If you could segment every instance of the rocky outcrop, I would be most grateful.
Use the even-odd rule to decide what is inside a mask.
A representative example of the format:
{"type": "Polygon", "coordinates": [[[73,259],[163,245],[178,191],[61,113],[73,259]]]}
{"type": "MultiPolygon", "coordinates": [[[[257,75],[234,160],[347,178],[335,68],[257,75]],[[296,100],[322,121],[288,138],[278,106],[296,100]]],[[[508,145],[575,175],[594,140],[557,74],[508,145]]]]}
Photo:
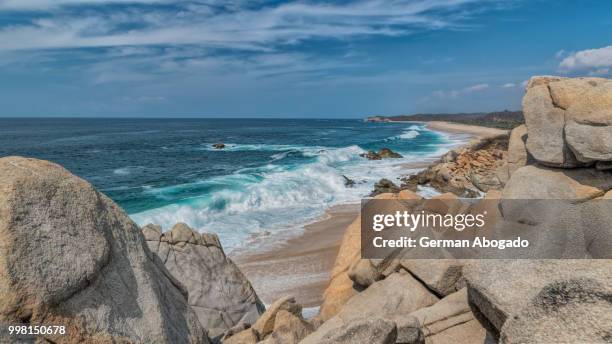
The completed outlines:
{"type": "Polygon", "coordinates": [[[253,326],[240,332],[226,336],[223,340],[223,343],[244,344],[296,344],[314,331],[314,325],[306,321],[302,316],[302,306],[297,304],[294,297],[288,296],[275,301],[270,307],[258,320],[253,326]]]}
{"type": "Polygon", "coordinates": [[[379,318],[392,319],[403,314],[408,314],[421,308],[429,306],[438,301],[437,297],[428,290],[418,281],[407,272],[393,274],[383,280],[374,283],[362,292],[352,297],[342,308],[339,313],[321,325],[315,332],[304,339],[303,344],[313,344],[318,343],[328,335],[337,331],[343,327],[362,318],[371,319],[379,318]]]}
{"type": "Polygon", "coordinates": [[[403,178],[401,188],[416,191],[418,185],[428,185],[443,193],[450,192],[462,197],[477,197],[479,193],[502,188],[507,178],[499,174],[506,167],[508,142],[508,135],[498,135],[477,140],[470,145],[456,150],[452,150],[447,153],[437,162],[419,173],[403,178]]]}
{"type": "Polygon", "coordinates": [[[517,170],[512,176],[501,194],[504,199],[567,199],[586,200],[595,198],[601,196],[612,188],[612,179],[610,173],[597,170],[592,168],[576,169],[556,169],[534,166],[526,166],[517,170]]]}
{"type": "Polygon", "coordinates": [[[449,295],[433,305],[416,311],[411,313],[407,316],[403,316],[395,319],[398,329],[398,336],[396,341],[399,343],[414,344],[423,343],[454,343],[461,344],[484,343],[486,335],[486,331],[473,316],[468,303],[467,288],[461,290],[449,295]]]}
{"type": "Polygon", "coordinates": [[[66,327],[67,336],[43,335],[46,342],[77,343],[143,342],[152,343],[208,343],[207,335],[187,301],[187,291],[148,249],[140,230],[117,205],[86,182],[57,165],[46,161],[16,157],[0,158],[0,270],[0,322],[15,324],[60,324],[66,327]]]}
{"type": "MultiPolygon", "coordinates": [[[[323,296],[323,302],[320,309],[320,317],[324,322],[337,314],[346,302],[361,291],[362,287],[356,284],[349,276],[349,271],[351,267],[356,265],[361,256],[361,218],[359,215],[346,229],[332,270],[330,276],[330,280],[323,296]]],[[[374,199],[420,199],[420,196],[407,190],[398,194],[386,193],[380,194],[374,197],[374,199]]]]}
{"type": "Polygon", "coordinates": [[[384,178],[383,178],[376,182],[374,186],[374,190],[371,192],[370,197],[385,193],[396,193],[400,191],[400,188],[394,183],[388,179],[384,178]]]}
{"type": "Polygon", "coordinates": [[[511,132],[509,140],[508,149],[507,160],[508,168],[506,180],[518,169],[532,162],[532,158],[530,158],[529,154],[526,148],[527,132],[527,128],[525,125],[521,125],[521,126],[514,128],[511,132]]]}
{"type": "Polygon", "coordinates": [[[185,224],[179,223],[166,233],[162,233],[159,227],[151,225],[145,226],[143,232],[150,250],[156,254],[171,274],[185,286],[189,294],[188,303],[194,310],[202,326],[208,330],[211,337],[218,337],[229,329],[240,324],[254,324],[260,315],[265,309],[250,283],[237,266],[226,256],[216,234],[196,232],[185,224]]]}
{"type": "Polygon", "coordinates": [[[339,312],[343,305],[352,297],[358,293],[358,289],[356,289],[353,282],[348,275],[348,271],[353,262],[360,258],[361,236],[360,238],[361,219],[359,216],[346,228],[340,248],[330,275],[330,280],[323,296],[323,301],[320,311],[320,316],[324,321],[332,317],[339,312]]]}
{"type": "Polygon", "coordinates": [[[612,277],[609,260],[484,260],[471,262],[465,269],[470,305],[479,319],[492,333],[501,334],[504,343],[545,342],[602,342],[612,329],[612,304],[610,300],[612,293],[612,277]]]}
{"type": "Polygon", "coordinates": [[[501,343],[543,343],[547,342],[588,343],[604,343],[612,341],[612,290],[610,286],[610,281],[597,281],[605,276],[599,275],[595,279],[574,277],[550,283],[543,288],[539,292],[526,306],[516,313],[512,314],[504,324],[501,331],[501,343]]]}
{"type": "Polygon", "coordinates": [[[388,148],[383,148],[377,152],[373,151],[369,151],[365,153],[360,154],[360,156],[368,159],[369,160],[378,160],[392,158],[400,158],[404,157],[399,153],[395,152],[388,148]]]}
{"type": "Polygon", "coordinates": [[[216,143],[212,145],[213,148],[218,149],[222,149],[226,148],[226,145],[222,143],[216,143]]]}
{"type": "Polygon", "coordinates": [[[378,318],[373,319],[369,318],[365,318],[354,322],[349,323],[325,335],[318,344],[347,344],[358,343],[381,344],[392,344],[396,343],[397,331],[395,323],[389,320],[378,318]]]}
{"type": "Polygon", "coordinates": [[[598,161],[612,161],[612,80],[600,78],[581,78],[533,77],[528,84],[526,94],[523,100],[523,107],[528,134],[527,143],[527,148],[531,155],[541,164],[554,167],[577,167],[591,165],[598,161]]]}
{"type": "Polygon", "coordinates": [[[407,270],[429,289],[437,295],[442,297],[456,292],[463,284],[462,274],[463,262],[455,259],[402,259],[399,257],[393,260],[403,269],[407,270]]]}

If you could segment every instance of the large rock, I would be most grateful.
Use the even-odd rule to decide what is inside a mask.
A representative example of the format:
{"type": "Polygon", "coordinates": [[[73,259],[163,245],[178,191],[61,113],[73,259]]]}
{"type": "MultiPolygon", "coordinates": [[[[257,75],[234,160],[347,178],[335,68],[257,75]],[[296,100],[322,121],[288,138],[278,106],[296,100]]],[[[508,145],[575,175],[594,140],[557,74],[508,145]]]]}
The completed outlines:
{"type": "Polygon", "coordinates": [[[508,164],[508,175],[511,176],[517,169],[526,165],[528,161],[528,153],[526,148],[525,143],[527,139],[527,127],[524,125],[520,125],[512,130],[510,136],[508,148],[507,162],[508,164]]]}
{"type": "Polygon", "coordinates": [[[612,272],[610,268],[610,260],[482,260],[471,262],[464,267],[464,275],[468,283],[468,294],[470,305],[475,315],[488,330],[497,335],[504,329],[509,342],[575,342],[569,338],[583,334],[587,338],[594,338],[594,333],[599,331],[601,336],[605,336],[605,331],[612,323],[612,304],[610,300],[612,284],[612,272]],[[566,338],[559,337],[569,331],[578,331],[573,335],[566,338]],[[522,340],[527,337],[545,339],[544,341],[522,340]],[[571,323],[570,328],[560,329],[566,323],[571,323]],[[515,315],[516,319],[509,321],[515,315]],[[592,312],[588,311],[592,305],[592,312]]]}
{"type": "MultiPolygon", "coordinates": [[[[357,216],[357,218],[346,228],[339,251],[330,275],[330,282],[323,295],[323,302],[320,309],[320,317],[324,321],[336,315],[347,301],[359,293],[362,288],[354,283],[349,276],[349,271],[351,267],[357,265],[357,261],[361,259],[361,216],[357,216]]],[[[374,200],[397,200],[399,195],[390,193],[384,193],[375,196],[374,200]]],[[[389,202],[384,202],[384,204],[380,204],[380,210],[383,214],[386,209],[399,209],[397,203],[389,202]]],[[[404,193],[402,197],[411,197],[409,193],[404,193]]]]}
{"type": "Polygon", "coordinates": [[[260,342],[262,344],[297,344],[314,330],[315,327],[302,318],[301,314],[297,314],[297,315],[285,310],[280,310],[276,315],[274,324],[274,328],[272,332],[264,341],[260,342]]]}
{"type": "Polygon", "coordinates": [[[252,328],[258,333],[260,338],[263,338],[268,335],[273,331],[275,327],[275,323],[277,315],[280,311],[286,311],[293,314],[297,316],[301,316],[302,308],[300,304],[296,303],[295,298],[291,296],[286,296],[274,302],[270,307],[255,323],[252,328]]]}
{"type": "Polygon", "coordinates": [[[384,319],[365,319],[365,318],[350,323],[326,335],[318,344],[350,344],[357,343],[380,344],[392,344],[396,343],[397,331],[395,323],[392,321],[384,319]]]}
{"type": "Polygon", "coordinates": [[[248,328],[229,337],[222,340],[222,344],[255,344],[259,342],[259,338],[257,333],[253,328],[248,328]]]}
{"type": "Polygon", "coordinates": [[[526,94],[523,99],[523,110],[528,131],[527,144],[527,148],[531,155],[539,162],[548,166],[567,167],[574,167],[582,165],[576,159],[564,140],[565,115],[564,110],[555,106],[550,95],[548,85],[531,81],[528,85],[526,94]]]}
{"type": "Polygon", "coordinates": [[[195,314],[187,303],[187,292],[148,249],[140,230],[118,206],[83,180],[74,176],[58,165],[45,161],[15,157],[0,158],[0,277],[0,322],[15,324],[60,324],[66,326],[67,336],[44,335],[48,342],[77,343],[141,342],[156,343],[208,343],[208,339],[195,314]]]}
{"type": "Polygon", "coordinates": [[[582,124],[569,120],[565,127],[565,136],[568,143],[578,160],[585,163],[589,163],[595,161],[612,161],[612,130],[612,126],[606,126],[582,124]]]}
{"type": "Polygon", "coordinates": [[[462,274],[463,262],[456,259],[403,259],[398,262],[403,268],[407,270],[430,289],[435,292],[437,296],[445,296],[456,292],[462,286],[462,274]]]}
{"type": "Polygon", "coordinates": [[[353,262],[350,267],[347,273],[349,278],[357,284],[363,287],[367,287],[379,280],[383,277],[377,265],[376,261],[369,259],[358,259],[353,262]]]}
{"type": "Polygon", "coordinates": [[[204,233],[200,234],[184,224],[179,223],[174,226],[171,231],[161,234],[155,226],[148,225],[143,229],[149,248],[157,254],[171,274],[184,284],[189,292],[188,303],[194,310],[202,326],[208,330],[211,337],[218,336],[227,330],[241,323],[253,324],[264,310],[264,306],[259,299],[250,283],[235,264],[226,256],[217,236],[213,234],[204,233]]]}
{"type": "Polygon", "coordinates": [[[559,167],[574,167],[588,165],[596,161],[612,161],[612,80],[597,78],[580,78],[534,77],[529,81],[526,94],[523,100],[523,109],[528,131],[527,148],[537,161],[548,166],[559,167]]]}
{"type": "Polygon", "coordinates": [[[609,172],[605,172],[590,168],[586,169],[554,169],[534,166],[530,165],[518,169],[512,176],[506,185],[502,193],[502,199],[569,199],[582,200],[591,199],[602,195],[607,191],[612,189],[612,176],[609,172]]]}
{"type": "Polygon", "coordinates": [[[441,344],[450,342],[460,344],[483,343],[486,335],[486,331],[473,316],[468,304],[467,289],[464,288],[459,291],[449,295],[433,305],[416,311],[407,316],[400,317],[395,319],[398,329],[397,343],[419,343],[424,341],[426,343],[439,343],[441,344]]]}
{"type": "Polygon", "coordinates": [[[360,259],[361,239],[361,235],[360,231],[361,225],[361,218],[359,215],[346,229],[343,238],[334,266],[331,272],[330,281],[323,295],[324,299],[320,311],[320,316],[324,321],[332,317],[339,312],[342,306],[352,297],[359,292],[354,286],[353,281],[349,278],[348,273],[349,268],[355,261],[360,259]]]}
{"type": "Polygon", "coordinates": [[[384,279],[373,284],[368,288],[350,299],[337,315],[323,323],[316,331],[304,339],[303,344],[319,343],[328,333],[332,333],[342,327],[361,318],[366,318],[370,319],[377,318],[393,319],[402,315],[407,315],[414,311],[431,305],[437,302],[438,298],[427,289],[418,281],[408,273],[404,271],[403,273],[395,273],[384,279]]]}
{"type": "Polygon", "coordinates": [[[538,294],[524,307],[519,311],[511,315],[502,327],[501,338],[501,343],[609,343],[612,339],[612,284],[601,280],[601,276],[597,276],[598,280],[584,277],[580,278],[571,278],[558,281],[553,281],[540,290],[538,294]]]}

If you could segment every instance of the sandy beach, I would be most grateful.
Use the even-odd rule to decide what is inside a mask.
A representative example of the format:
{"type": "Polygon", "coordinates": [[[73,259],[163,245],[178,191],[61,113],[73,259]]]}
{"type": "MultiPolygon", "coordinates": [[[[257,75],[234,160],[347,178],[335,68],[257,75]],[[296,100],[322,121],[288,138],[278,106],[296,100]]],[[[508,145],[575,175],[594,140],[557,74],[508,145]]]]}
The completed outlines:
{"type": "Polygon", "coordinates": [[[285,295],[293,295],[305,307],[318,307],[322,301],[322,294],[325,288],[338,251],[344,230],[356,217],[359,213],[359,204],[350,204],[330,207],[321,220],[305,226],[304,233],[300,236],[290,240],[277,249],[261,253],[240,255],[234,259],[251,282],[261,299],[268,304],[285,295]]]}
{"type": "Polygon", "coordinates": [[[427,128],[431,130],[444,132],[449,133],[464,134],[468,134],[480,138],[489,137],[506,134],[509,132],[501,129],[470,125],[455,123],[440,121],[432,121],[426,123],[427,128]]]}
{"type": "MultiPolygon", "coordinates": [[[[241,253],[236,256],[232,257],[251,282],[260,297],[266,304],[270,304],[280,297],[287,295],[295,296],[298,302],[305,307],[318,307],[322,301],[322,295],[327,285],[345,229],[356,217],[359,213],[359,204],[350,204],[331,207],[320,220],[305,226],[301,235],[279,246],[263,252],[255,253],[241,253]]],[[[467,140],[479,137],[493,136],[505,133],[505,130],[444,122],[428,122],[427,127],[432,130],[453,134],[467,135],[467,140]]],[[[415,171],[425,168],[437,158],[426,159],[426,160],[407,163],[403,165],[406,171],[415,171]]]]}

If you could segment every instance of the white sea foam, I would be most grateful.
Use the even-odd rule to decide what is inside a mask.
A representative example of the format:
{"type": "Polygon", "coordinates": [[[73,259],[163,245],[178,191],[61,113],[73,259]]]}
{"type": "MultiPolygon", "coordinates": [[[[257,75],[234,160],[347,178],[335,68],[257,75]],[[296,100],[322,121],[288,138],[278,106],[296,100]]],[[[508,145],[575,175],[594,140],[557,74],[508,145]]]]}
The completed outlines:
{"type": "Polygon", "coordinates": [[[318,146],[288,145],[266,144],[248,144],[226,143],[224,149],[218,149],[211,146],[215,143],[206,143],[199,149],[207,151],[217,151],[221,152],[226,151],[233,151],[231,152],[240,151],[301,151],[316,151],[327,148],[326,147],[318,146]]]}
{"type": "Polygon", "coordinates": [[[121,176],[129,175],[133,172],[135,171],[144,168],[141,166],[128,166],[124,167],[113,170],[113,173],[116,175],[123,175],[121,176]]]}
{"type": "Polygon", "coordinates": [[[399,138],[404,139],[412,139],[420,135],[419,131],[415,130],[409,130],[409,131],[402,133],[404,134],[399,135],[399,138]]]}

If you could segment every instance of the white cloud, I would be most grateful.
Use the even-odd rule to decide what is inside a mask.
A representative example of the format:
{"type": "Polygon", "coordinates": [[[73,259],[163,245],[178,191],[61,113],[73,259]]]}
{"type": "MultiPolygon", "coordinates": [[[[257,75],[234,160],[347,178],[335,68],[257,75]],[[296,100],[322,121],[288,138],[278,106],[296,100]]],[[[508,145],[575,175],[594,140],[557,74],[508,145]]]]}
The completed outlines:
{"type": "Polygon", "coordinates": [[[438,90],[433,92],[433,95],[437,97],[442,99],[449,98],[458,98],[461,96],[477,92],[481,92],[490,88],[489,84],[484,83],[480,83],[460,89],[445,91],[438,90]]]}
{"type": "MultiPolygon", "coordinates": [[[[77,14],[70,12],[49,10],[44,19],[34,19],[29,23],[6,26],[0,29],[0,50],[11,50],[149,45],[201,45],[209,47],[256,50],[269,50],[280,44],[294,44],[311,38],[344,39],[361,36],[393,36],[408,35],[418,31],[462,27],[461,21],[470,14],[465,4],[484,0],[421,0],[417,1],[399,0],[361,0],[340,4],[309,3],[297,1],[257,8],[246,8],[237,3],[224,3],[224,10],[213,10],[207,6],[184,5],[180,11],[159,9],[155,7],[135,10],[117,9],[110,11],[89,11],[77,14]],[[129,30],[120,29],[127,26],[135,27],[129,30]]],[[[79,4],[140,3],[158,3],[164,0],[158,0],[0,0],[0,9],[41,9],[64,5],[79,4]]]]}
{"type": "Polygon", "coordinates": [[[599,75],[608,74],[612,65],[612,46],[609,46],[601,48],[584,50],[572,53],[567,56],[560,62],[559,67],[562,72],[569,73],[587,73],[593,75],[599,75]]]}
{"type": "Polygon", "coordinates": [[[140,4],[157,3],[168,2],[168,0],[0,0],[0,11],[5,10],[10,10],[29,11],[34,10],[38,11],[42,10],[46,10],[57,7],[73,5],[100,5],[116,3],[125,4],[140,4]]]}
{"type": "Polygon", "coordinates": [[[500,86],[502,88],[513,88],[517,86],[515,83],[506,83],[500,86]]]}

